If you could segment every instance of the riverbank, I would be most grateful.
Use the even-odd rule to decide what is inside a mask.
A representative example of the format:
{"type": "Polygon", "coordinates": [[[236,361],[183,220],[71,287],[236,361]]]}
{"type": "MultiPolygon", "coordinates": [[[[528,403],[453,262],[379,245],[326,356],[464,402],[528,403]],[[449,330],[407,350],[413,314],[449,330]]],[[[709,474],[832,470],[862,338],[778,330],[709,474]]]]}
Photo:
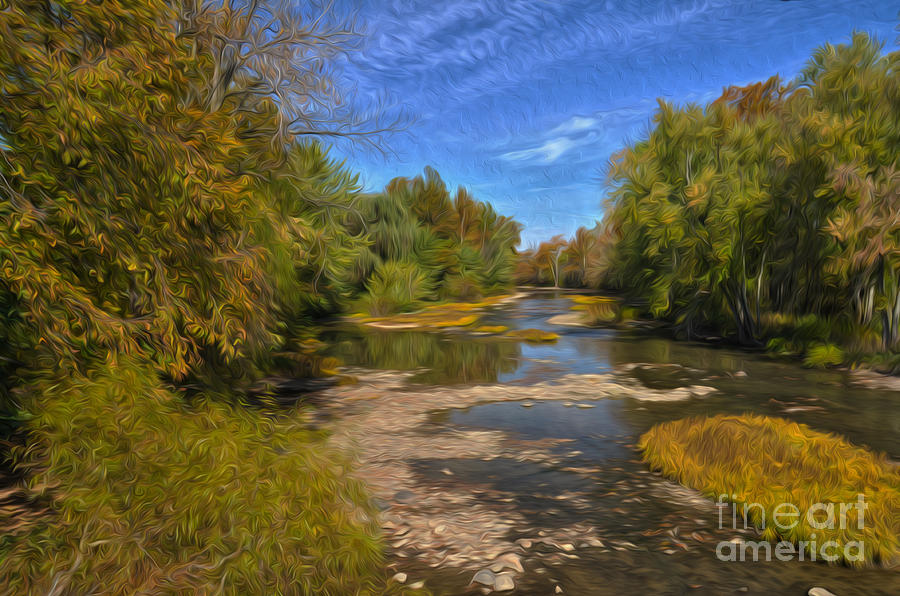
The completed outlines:
{"type": "Polygon", "coordinates": [[[629,309],[628,317],[621,314],[624,307],[597,311],[598,304],[603,306],[620,298],[606,296],[601,293],[567,289],[564,295],[572,299],[571,312],[555,315],[546,320],[548,324],[579,328],[606,328],[643,330],[681,341],[695,341],[711,345],[732,347],[754,353],[763,353],[770,357],[803,364],[805,367],[849,371],[875,386],[896,390],[900,388],[900,368],[896,365],[897,353],[856,353],[825,341],[811,342],[809,346],[786,348],[793,345],[788,338],[780,336],[770,336],[765,343],[755,347],[740,344],[720,335],[696,335],[689,338],[680,337],[673,326],[661,320],[634,318],[635,309],[629,309]]]}

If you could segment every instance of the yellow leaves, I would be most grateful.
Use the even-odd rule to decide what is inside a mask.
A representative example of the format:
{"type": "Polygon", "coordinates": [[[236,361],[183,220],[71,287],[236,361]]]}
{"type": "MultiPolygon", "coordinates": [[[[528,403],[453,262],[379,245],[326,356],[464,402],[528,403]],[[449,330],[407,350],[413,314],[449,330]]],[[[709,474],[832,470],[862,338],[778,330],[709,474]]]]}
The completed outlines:
{"type": "Polygon", "coordinates": [[[700,206],[709,199],[709,187],[703,183],[698,183],[687,186],[684,190],[685,197],[689,199],[687,207],[692,208],[700,206]]]}

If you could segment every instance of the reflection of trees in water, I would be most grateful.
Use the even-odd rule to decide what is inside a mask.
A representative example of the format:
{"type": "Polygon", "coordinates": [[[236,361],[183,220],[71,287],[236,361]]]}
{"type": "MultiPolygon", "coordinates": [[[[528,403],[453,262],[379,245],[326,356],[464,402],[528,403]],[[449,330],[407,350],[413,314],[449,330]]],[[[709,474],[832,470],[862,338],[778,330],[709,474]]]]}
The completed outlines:
{"type": "Polygon", "coordinates": [[[470,338],[416,331],[372,331],[343,337],[338,344],[336,355],[349,364],[381,369],[410,370],[421,368],[430,369],[414,377],[419,381],[433,383],[466,382],[496,382],[500,374],[515,371],[520,353],[520,345],[516,342],[491,338],[470,338]]]}
{"type": "Polygon", "coordinates": [[[608,359],[614,367],[630,363],[674,364],[687,367],[715,371],[733,371],[742,370],[753,364],[749,362],[759,360],[750,354],[742,354],[726,347],[705,346],[694,343],[679,341],[636,333],[632,335],[620,335],[608,342],[608,359]]]}
{"type": "Polygon", "coordinates": [[[657,388],[691,384],[712,385],[721,391],[713,397],[668,403],[634,404],[621,410],[622,421],[640,434],[656,422],[697,415],[755,413],[786,418],[809,425],[818,430],[839,433],[855,443],[886,452],[893,458],[900,452],[900,415],[895,406],[896,393],[866,389],[848,384],[846,372],[805,369],[795,363],[753,354],[743,354],[727,347],[717,348],[659,338],[619,336],[606,343],[606,356],[614,368],[630,363],[649,363],[663,366],[632,370],[631,375],[646,385],[657,388]],[[696,372],[664,366],[669,363],[700,370],[696,372]],[[745,371],[747,375],[735,376],[736,371],[745,371]]]}

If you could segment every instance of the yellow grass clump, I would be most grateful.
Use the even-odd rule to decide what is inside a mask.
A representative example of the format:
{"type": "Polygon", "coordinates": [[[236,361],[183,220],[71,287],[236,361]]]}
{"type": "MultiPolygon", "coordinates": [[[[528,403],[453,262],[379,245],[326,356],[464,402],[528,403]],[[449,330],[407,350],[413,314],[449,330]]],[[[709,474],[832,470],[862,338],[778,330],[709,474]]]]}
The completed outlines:
{"type": "Polygon", "coordinates": [[[430,322],[430,326],[440,329],[442,328],[461,327],[466,327],[475,324],[480,318],[476,315],[468,315],[461,317],[434,321],[430,322]]]}
{"type": "MultiPolygon", "coordinates": [[[[354,322],[383,328],[400,329],[418,329],[423,330],[468,327],[477,323],[480,319],[480,314],[476,312],[497,304],[510,297],[510,295],[499,295],[485,298],[476,302],[460,302],[444,303],[429,305],[418,311],[384,316],[372,316],[362,313],[351,314],[350,317],[354,322]]],[[[506,330],[504,327],[502,331],[492,331],[498,333],[506,330]]]]}
{"type": "Polygon", "coordinates": [[[572,296],[572,301],[577,305],[581,306],[604,303],[613,303],[616,301],[611,298],[603,296],[581,295],[572,296]]]}
{"type": "Polygon", "coordinates": [[[455,309],[444,309],[430,308],[418,312],[379,317],[353,318],[354,322],[387,329],[405,329],[434,330],[461,327],[466,327],[476,324],[481,317],[476,313],[464,314],[455,309]]]}
{"type": "Polygon", "coordinates": [[[522,340],[531,343],[548,343],[557,341],[559,337],[558,334],[537,329],[531,328],[519,329],[508,331],[505,335],[509,337],[522,340]]]}
{"type": "Polygon", "coordinates": [[[507,332],[509,329],[508,327],[501,325],[494,326],[480,326],[474,329],[479,333],[498,334],[507,332]]]}
{"type": "Polygon", "coordinates": [[[850,565],[895,561],[900,553],[900,468],[884,456],[853,445],[838,436],[815,431],[807,426],[779,418],[745,414],[682,419],[656,425],[641,437],[639,444],[644,460],[653,468],[689,487],[699,490],[709,497],[733,503],[737,507],[739,520],[745,511],[748,520],[761,529],[764,540],[791,542],[810,555],[828,541],[836,543],[827,553],[850,565]],[[863,496],[865,507],[858,507],[859,495],[863,496]],[[795,509],[800,512],[797,516],[786,515],[795,509]]]}

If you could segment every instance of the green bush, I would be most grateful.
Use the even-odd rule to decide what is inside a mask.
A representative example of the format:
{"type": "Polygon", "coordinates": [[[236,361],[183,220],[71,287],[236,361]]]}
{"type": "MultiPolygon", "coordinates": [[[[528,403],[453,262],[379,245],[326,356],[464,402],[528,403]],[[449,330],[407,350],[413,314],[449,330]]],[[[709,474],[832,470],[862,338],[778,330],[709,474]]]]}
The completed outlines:
{"type": "Polygon", "coordinates": [[[809,348],[804,359],[804,365],[809,367],[818,368],[841,365],[845,359],[844,351],[839,347],[833,344],[825,344],[816,344],[809,348]]]}
{"type": "Polygon", "coordinates": [[[378,264],[367,284],[367,293],[363,298],[363,305],[370,314],[378,316],[411,310],[425,300],[433,298],[433,283],[426,272],[416,264],[393,261],[378,264]]]}
{"type": "Polygon", "coordinates": [[[67,594],[110,593],[344,594],[381,592],[379,530],[362,486],[347,475],[347,463],[323,443],[321,436],[304,429],[302,413],[293,410],[278,418],[199,394],[186,403],[181,396],[159,387],[152,369],[124,356],[83,375],[70,369],[30,386],[33,419],[27,425],[28,447],[17,452],[18,464],[28,472],[30,491],[50,504],[50,512],[14,539],[0,565],[0,583],[13,593],[49,593],[55,589],[67,594]]]}

